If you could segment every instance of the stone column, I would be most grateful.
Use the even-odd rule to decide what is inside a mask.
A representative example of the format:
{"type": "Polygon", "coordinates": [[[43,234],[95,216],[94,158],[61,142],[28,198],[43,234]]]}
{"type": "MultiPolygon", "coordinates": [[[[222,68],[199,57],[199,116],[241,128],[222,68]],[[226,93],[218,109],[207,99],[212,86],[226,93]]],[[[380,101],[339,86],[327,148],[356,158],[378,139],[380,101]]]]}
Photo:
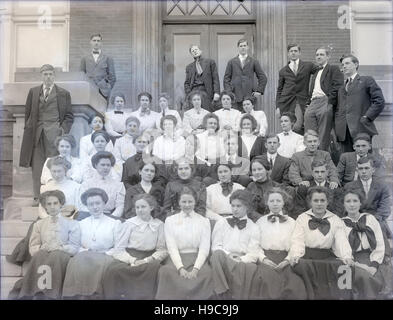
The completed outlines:
{"type": "Polygon", "coordinates": [[[256,46],[257,57],[261,63],[263,69],[267,75],[268,81],[264,95],[261,101],[269,123],[269,132],[275,132],[279,130],[279,123],[275,116],[275,100],[278,81],[278,71],[284,66],[287,61],[286,46],[286,6],[285,1],[279,1],[268,0],[264,1],[259,1],[256,6],[256,46]]]}
{"type": "Polygon", "coordinates": [[[161,5],[160,1],[132,1],[132,46],[133,50],[131,58],[132,64],[131,76],[133,79],[131,89],[131,95],[133,98],[132,105],[136,105],[138,92],[147,91],[152,94],[155,108],[158,104],[157,99],[162,86],[160,82],[162,71],[161,46],[162,38],[161,5]]]}

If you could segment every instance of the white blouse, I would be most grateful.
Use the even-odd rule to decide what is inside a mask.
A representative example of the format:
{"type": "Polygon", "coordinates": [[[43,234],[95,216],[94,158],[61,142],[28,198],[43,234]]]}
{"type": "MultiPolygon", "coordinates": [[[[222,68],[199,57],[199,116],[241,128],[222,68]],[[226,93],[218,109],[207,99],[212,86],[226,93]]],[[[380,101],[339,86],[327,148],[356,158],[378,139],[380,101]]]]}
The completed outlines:
{"type": "Polygon", "coordinates": [[[260,232],[260,246],[262,250],[259,256],[259,260],[262,261],[265,257],[263,250],[272,250],[289,251],[291,244],[291,239],[295,225],[295,220],[287,215],[284,216],[288,219],[284,222],[279,222],[279,218],[275,217],[275,223],[268,219],[273,213],[269,213],[269,214],[261,217],[256,223],[258,225],[260,232]]]}
{"type": "Polygon", "coordinates": [[[130,112],[127,112],[123,111],[123,113],[115,113],[115,110],[110,110],[112,111],[105,112],[105,128],[109,135],[114,136],[121,136],[122,133],[125,132],[126,128],[125,123],[126,119],[130,116],[130,112]]]}
{"type": "MultiPolygon", "coordinates": [[[[255,119],[257,123],[257,129],[258,133],[262,136],[265,136],[268,128],[268,123],[266,115],[263,110],[257,110],[259,111],[252,110],[250,113],[255,119]]],[[[240,122],[243,116],[247,114],[246,113],[242,113],[237,119],[237,125],[239,129],[240,130],[241,130],[240,126],[240,122]]]]}
{"type": "Polygon", "coordinates": [[[204,132],[196,135],[199,141],[199,147],[195,154],[198,158],[210,161],[223,157],[225,154],[224,140],[222,136],[218,134],[213,135],[209,135],[207,131],[204,132]]]}
{"type": "Polygon", "coordinates": [[[228,125],[231,126],[232,130],[237,131],[239,130],[238,123],[238,119],[241,115],[241,112],[235,109],[231,108],[230,110],[222,108],[222,109],[218,110],[214,112],[219,118],[220,131],[224,130],[224,126],[228,125]]]}
{"type": "MultiPolygon", "coordinates": [[[[366,213],[361,213],[359,219],[364,216],[366,216],[366,226],[370,227],[374,233],[376,240],[376,248],[371,251],[370,258],[371,262],[375,261],[379,264],[382,264],[384,258],[385,252],[385,245],[381,228],[379,223],[373,215],[366,213]]],[[[360,251],[364,250],[371,249],[369,242],[365,233],[359,233],[360,239],[360,244],[356,251],[360,251]]],[[[345,233],[348,238],[352,228],[345,225],[345,233]]],[[[348,216],[342,219],[350,219],[348,216]]]]}
{"type": "Polygon", "coordinates": [[[227,220],[228,219],[222,219],[216,222],[212,235],[212,251],[221,250],[228,254],[234,253],[240,255],[241,262],[250,263],[254,263],[258,260],[260,232],[257,225],[246,216],[240,220],[247,220],[246,228],[239,230],[237,226],[231,227],[227,220]]]}
{"type": "Polygon", "coordinates": [[[86,218],[79,222],[81,230],[81,248],[79,252],[89,250],[101,253],[104,253],[111,249],[118,242],[118,238],[121,233],[121,224],[120,220],[116,220],[107,216],[103,214],[101,217],[96,219],[92,216],[86,218]]]}
{"type": "Polygon", "coordinates": [[[145,113],[141,114],[141,108],[139,108],[139,109],[131,113],[130,116],[133,116],[139,119],[140,123],[140,131],[142,134],[145,130],[149,129],[153,129],[156,128],[156,120],[160,118],[160,114],[154,111],[150,110],[149,114],[145,113]]]}
{"type": "Polygon", "coordinates": [[[304,256],[306,247],[313,248],[328,249],[332,249],[334,254],[340,259],[352,259],[352,250],[345,234],[345,226],[343,221],[335,214],[327,210],[325,214],[322,218],[327,218],[330,224],[329,232],[325,235],[322,234],[319,229],[311,230],[308,224],[309,221],[314,215],[311,209],[298,216],[291,240],[291,246],[289,254],[289,257],[300,257],[304,256]]]}
{"type": "Polygon", "coordinates": [[[160,261],[164,260],[167,256],[164,233],[164,223],[158,219],[152,218],[148,221],[143,220],[137,216],[128,219],[123,225],[121,234],[113,250],[113,257],[123,262],[133,264],[137,259],[131,256],[125,249],[130,248],[142,251],[147,251],[156,250],[152,255],[153,258],[160,261]]]}
{"type": "MultiPolygon", "coordinates": [[[[178,112],[175,110],[167,108],[165,111],[165,115],[174,115],[177,121],[176,128],[176,132],[180,135],[182,134],[183,128],[182,120],[178,112]]],[[[156,121],[156,128],[161,130],[162,133],[162,131],[160,125],[161,119],[163,116],[163,111],[161,111],[160,113],[159,111],[159,116],[156,121]]]]}
{"type": "MultiPolygon", "coordinates": [[[[209,185],[206,189],[207,196],[206,207],[206,217],[213,220],[218,220],[223,218],[220,214],[231,214],[232,212],[231,205],[229,201],[231,194],[224,196],[222,192],[222,187],[220,182],[209,185]]],[[[241,190],[245,188],[237,183],[233,183],[233,188],[232,193],[237,190],[241,190]]]]}
{"type": "MultiPolygon", "coordinates": [[[[79,151],[79,157],[81,161],[96,153],[96,149],[91,141],[91,137],[93,132],[92,133],[82,137],[80,140],[79,151]]],[[[113,145],[112,141],[109,141],[105,148],[105,151],[113,152],[113,145]]]]}
{"type": "Polygon", "coordinates": [[[188,135],[195,129],[197,129],[201,124],[202,126],[203,119],[205,115],[209,114],[209,112],[201,107],[199,114],[195,109],[196,108],[192,108],[184,113],[183,122],[183,128],[184,132],[188,135]]]}
{"type": "Polygon", "coordinates": [[[185,140],[183,137],[179,136],[176,137],[176,140],[169,138],[163,135],[157,138],[154,142],[153,151],[153,155],[164,161],[173,161],[179,159],[185,155],[185,140]]]}
{"type": "Polygon", "coordinates": [[[291,158],[294,153],[299,152],[305,150],[305,146],[303,142],[303,136],[300,135],[290,130],[288,135],[286,135],[282,132],[277,134],[280,140],[280,145],[277,151],[280,155],[284,157],[291,158]]]}
{"type": "Polygon", "coordinates": [[[193,211],[188,215],[183,212],[167,217],[164,228],[167,248],[170,256],[177,270],[184,266],[183,265],[180,254],[183,253],[198,253],[198,255],[194,265],[195,268],[200,269],[204,263],[209,254],[210,248],[211,229],[209,220],[193,211]]]}
{"type": "Polygon", "coordinates": [[[115,157],[117,165],[118,164],[122,164],[130,157],[136,154],[136,148],[133,143],[133,137],[128,134],[126,134],[120,138],[117,139],[113,150],[113,154],[115,157]]]}
{"type": "MultiPolygon", "coordinates": [[[[97,153],[95,151],[93,154],[82,160],[82,170],[81,168],[82,176],[82,183],[92,178],[97,175],[97,171],[96,170],[93,166],[91,162],[92,157],[97,153]]],[[[117,181],[121,181],[122,173],[122,163],[119,163],[116,161],[109,174],[113,179],[117,181]]]]}
{"type": "MultiPolygon", "coordinates": [[[[72,180],[78,183],[81,183],[82,179],[82,163],[80,159],[71,156],[71,157],[67,159],[71,164],[71,168],[67,171],[67,177],[72,180]]],[[[47,159],[44,164],[42,171],[41,178],[41,184],[45,184],[49,182],[49,181],[53,179],[50,170],[47,166],[47,164],[50,158],[47,158],[47,159]]]]}

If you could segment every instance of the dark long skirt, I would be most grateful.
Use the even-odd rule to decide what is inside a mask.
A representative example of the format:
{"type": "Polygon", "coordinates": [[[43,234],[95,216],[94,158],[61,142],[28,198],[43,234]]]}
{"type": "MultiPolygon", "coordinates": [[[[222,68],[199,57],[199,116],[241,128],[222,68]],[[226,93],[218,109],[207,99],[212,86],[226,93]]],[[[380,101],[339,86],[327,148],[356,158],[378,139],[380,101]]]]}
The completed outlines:
{"type": "Polygon", "coordinates": [[[339,289],[339,277],[344,276],[343,272],[339,273],[339,267],[344,264],[342,261],[336,258],[332,251],[328,249],[306,248],[305,254],[293,268],[294,272],[300,276],[303,280],[306,288],[308,299],[326,300],[333,299],[350,299],[351,295],[351,290],[342,285],[339,289]]]}
{"type": "MultiPolygon", "coordinates": [[[[158,271],[161,265],[158,260],[153,260],[152,262],[137,266],[132,267],[128,264],[117,260],[114,260],[107,268],[103,277],[103,289],[105,299],[118,300],[122,299],[127,300],[151,300],[155,297],[157,286],[158,271]]],[[[129,254],[138,259],[142,259],[151,255],[155,251],[141,251],[133,249],[126,249],[129,254]]]]}
{"type": "MultiPolygon", "coordinates": [[[[287,266],[280,270],[274,269],[264,264],[259,264],[257,268],[256,276],[253,282],[253,299],[276,299],[299,300],[307,299],[306,289],[303,280],[292,269],[290,265],[287,266]]],[[[284,260],[288,253],[287,251],[269,250],[264,250],[266,257],[275,263],[278,264],[284,260]]]]}
{"type": "MultiPolygon", "coordinates": [[[[62,294],[63,284],[64,279],[68,263],[71,257],[71,255],[63,251],[57,250],[50,252],[43,250],[39,250],[33,257],[27,271],[20,284],[19,292],[16,298],[23,299],[29,299],[39,295],[41,298],[60,299],[62,294]]],[[[14,286],[13,291],[15,295],[17,289],[14,286]]]]}
{"type": "MultiPolygon", "coordinates": [[[[208,299],[213,295],[212,274],[211,268],[206,260],[204,264],[199,271],[197,277],[194,279],[186,279],[180,276],[175,266],[169,256],[165,264],[160,269],[158,275],[158,285],[156,299],[161,300],[204,300],[208,299]]],[[[180,254],[184,267],[187,271],[191,271],[197,257],[197,253],[186,253],[184,254],[180,254]]]]}
{"type": "Polygon", "coordinates": [[[63,297],[86,297],[103,298],[102,277],[108,266],[112,263],[114,259],[106,254],[89,251],[86,251],[79,253],[70,260],[67,269],[63,287],[63,297]]]}
{"type": "MultiPolygon", "coordinates": [[[[378,268],[376,274],[372,275],[365,270],[355,266],[353,270],[353,291],[352,291],[354,299],[376,299],[383,287],[384,281],[383,276],[381,272],[381,268],[378,268]]],[[[354,253],[354,260],[361,263],[371,266],[370,255],[370,251],[368,250],[358,252],[354,253]]]]}
{"type": "Polygon", "coordinates": [[[251,294],[251,289],[255,274],[258,266],[254,263],[250,263],[236,262],[221,250],[217,250],[212,253],[210,260],[212,268],[214,291],[218,296],[225,294],[225,296],[236,300],[245,299],[249,299],[251,294]]]}

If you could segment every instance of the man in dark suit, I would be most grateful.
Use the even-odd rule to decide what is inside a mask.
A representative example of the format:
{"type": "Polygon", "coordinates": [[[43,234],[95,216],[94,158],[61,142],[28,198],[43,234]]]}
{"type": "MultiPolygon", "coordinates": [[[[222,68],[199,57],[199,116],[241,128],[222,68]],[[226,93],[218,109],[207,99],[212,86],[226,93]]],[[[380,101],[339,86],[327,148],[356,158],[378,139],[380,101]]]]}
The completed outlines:
{"type": "Polygon", "coordinates": [[[108,101],[109,100],[111,91],[115,84],[116,80],[115,70],[114,66],[114,62],[112,58],[102,53],[101,46],[102,48],[102,36],[99,34],[93,34],[90,39],[90,43],[92,50],[90,54],[86,56],[81,59],[80,70],[87,74],[88,77],[96,84],[99,89],[100,94],[108,101]]]}
{"type": "Polygon", "coordinates": [[[297,119],[292,129],[297,133],[302,134],[302,130],[304,119],[304,114],[306,106],[310,98],[309,95],[309,82],[311,74],[315,71],[315,65],[311,62],[306,62],[299,59],[301,54],[301,47],[297,44],[289,44],[287,48],[288,52],[288,56],[290,60],[286,66],[279,71],[279,78],[276,97],[276,112],[278,116],[282,115],[283,113],[290,112],[295,114],[297,119]]]}
{"type": "Polygon", "coordinates": [[[239,52],[239,55],[229,61],[227,65],[224,77],[224,90],[233,92],[235,96],[235,100],[237,104],[237,109],[243,113],[242,104],[243,98],[251,95],[257,97],[264,94],[264,92],[267,82],[267,78],[258,61],[248,55],[249,46],[246,39],[240,39],[237,44],[239,52]],[[254,85],[254,74],[256,75],[258,82],[257,86],[254,85]]]}
{"type": "Polygon", "coordinates": [[[290,182],[288,177],[288,173],[291,162],[288,158],[284,157],[277,153],[277,149],[278,149],[280,145],[279,138],[276,134],[270,134],[266,137],[266,141],[265,145],[268,152],[253,158],[256,159],[260,159],[263,163],[265,167],[270,167],[270,179],[285,186],[290,185],[290,182]]]}
{"type": "Polygon", "coordinates": [[[74,117],[72,111],[70,93],[54,84],[55,76],[54,66],[46,64],[40,68],[43,84],[30,89],[27,98],[25,108],[25,125],[22,142],[20,157],[20,167],[32,167],[33,186],[34,198],[35,201],[34,206],[38,206],[38,199],[40,192],[40,180],[44,163],[48,157],[52,157],[58,154],[54,142],[57,137],[69,132],[73,123],[74,117]]]}
{"type": "Polygon", "coordinates": [[[187,96],[193,91],[198,91],[203,92],[206,94],[202,102],[202,107],[211,112],[215,111],[211,108],[212,101],[218,101],[220,97],[220,86],[218,73],[216,64],[214,60],[202,57],[202,52],[198,45],[191,45],[189,51],[195,61],[186,66],[186,78],[184,84],[184,89],[187,96]]]}
{"type": "Polygon", "coordinates": [[[346,152],[341,154],[339,162],[337,166],[338,177],[339,177],[342,186],[357,179],[358,178],[357,167],[357,161],[361,158],[366,157],[369,155],[373,157],[375,164],[375,168],[374,177],[379,178],[383,177],[386,174],[385,169],[385,161],[382,156],[381,156],[376,153],[370,153],[371,149],[371,140],[369,135],[365,133],[359,133],[354,139],[354,143],[353,147],[356,152],[346,152]]]}
{"type": "Polygon", "coordinates": [[[338,66],[331,65],[328,63],[330,58],[330,48],[322,47],[316,50],[316,61],[319,68],[313,75],[310,82],[310,91],[311,101],[304,114],[304,127],[305,131],[310,129],[318,132],[320,140],[320,149],[323,150],[328,151],[330,144],[331,132],[333,121],[333,114],[335,107],[337,104],[337,93],[344,81],[343,76],[338,66]]]}
{"type": "Polygon", "coordinates": [[[342,64],[343,71],[347,79],[344,85],[339,88],[338,95],[338,103],[335,115],[335,129],[337,138],[341,145],[342,152],[348,152],[353,151],[353,138],[359,133],[364,132],[371,136],[371,137],[378,134],[375,126],[374,121],[382,111],[385,105],[384,97],[381,89],[372,77],[368,76],[360,76],[357,72],[359,65],[359,61],[354,55],[345,55],[340,60],[342,64]]]}

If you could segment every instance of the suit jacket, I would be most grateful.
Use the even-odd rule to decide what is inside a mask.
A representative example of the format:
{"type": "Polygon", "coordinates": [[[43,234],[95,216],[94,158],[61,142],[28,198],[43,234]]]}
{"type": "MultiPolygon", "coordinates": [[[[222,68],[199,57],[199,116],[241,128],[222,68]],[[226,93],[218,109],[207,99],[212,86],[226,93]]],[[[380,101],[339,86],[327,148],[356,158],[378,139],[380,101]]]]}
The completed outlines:
{"type": "Polygon", "coordinates": [[[241,102],[245,96],[250,96],[254,90],[263,94],[267,83],[267,78],[258,61],[248,55],[245,61],[244,68],[241,67],[241,63],[238,56],[229,61],[227,65],[224,77],[224,90],[230,91],[234,93],[236,97],[236,102],[241,102]],[[258,81],[256,87],[254,80],[254,73],[256,76],[258,81]]]}
{"type": "MultiPolygon", "coordinates": [[[[343,85],[344,81],[344,77],[338,66],[334,65],[327,64],[322,72],[320,79],[320,84],[322,90],[328,98],[328,103],[335,107],[337,104],[337,95],[339,88],[343,85]]],[[[315,72],[311,78],[310,83],[310,99],[314,89],[315,83],[315,79],[318,72],[315,72]]]]}
{"type": "Polygon", "coordinates": [[[114,86],[116,81],[116,77],[115,73],[114,62],[112,58],[106,55],[101,52],[96,63],[92,54],[91,53],[81,59],[80,70],[86,73],[89,78],[99,87],[100,91],[105,97],[109,97],[111,90],[114,86]]]}
{"type": "Polygon", "coordinates": [[[307,62],[300,60],[299,61],[297,73],[296,76],[289,66],[290,62],[284,67],[279,71],[279,78],[276,97],[276,107],[280,109],[281,113],[286,112],[294,112],[296,104],[297,103],[304,108],[310,98],[309,93],[309,83],[311,74],[315,71],[315,65],[311,62],[307,62]]]}
{"type": "MultiPolygon", "coordinates": [[[[357,165],[357,161],[356,152],[348,152],[341,154],[339,162],[337,166],[338,177],[340,181],[343,186],[347,183],[354,181],[357,165]]],[[[384,177],[386,173],[385,168],[385,163],[384,165],[385,160],[380,156],[374,153],[372,155],[375,161],[375,171],[373,177],[378,178],[384,177]]]]}
{"type": "Polygon", "coordinates": [[[366,133],[372,136],[378,134],[375,126],[374,121],[382,111],[384,109],[385,103],[384,97],[381,89],[372,77],[368,76],[360,76],[358,73],[346,92],[344,84],[339,88],[338,95],[338,103],[335,115],[335,129],[338,141],[344,141],[346,136],[346,128],[348,127],[351,137],[355,137],[359,133],[366,133]],[[366,116],[372,121],[368,121],[365,123],[361,123],[360,120],[362,116],[366,116]]]}
{"type": "MultiPolygon", "coordinates": [[[[291,162],[291,160],[278,154],[277,153],[270,175],[270,179],[278,183],[285,185],[289,185],[290,181],[288,175],[289,169],[291,162]]],[[[254,159],[260,159],[263,163],[264,165],[269,167],[271,165],[270,164],[267,158],[267,154],[265,153],[263,154],[255,157],[254,159]]]]}
{"type": "MultiPolygon", "coordinates": [[[[214,60],[205,58],[201,58],[200,63],[203,71],[202,76],[202,80],[205,86],[210,102],[213,100],[214,93],[220,94],[220,85],[218,73],[216,64],[214,60]]],[[[195,61],[186,66],[186,78],[184,84],[184,91],[187,96],[192,90],[197,72],[196,67],[196,63],[195,61]]]]}
{"type": "MultiPolygon", "coordinates": [[[[22,167],[31,167],[31,165],[33,154],[34,143],[36,138],[39,112],[39,108],[40,94],[42,90],[42,85],[29,89],[29,91],[25,106],[25,124],[21,148],[19,165],[22,167]]],[[[69,92],[55,84],[52,90],[56,91],[57,104],[59,115],[60,125],[64,133],[69,133],[70,130],[73,123],[74,117],[71,105],[71,97],[69,92]]],[[[52,144],[54,141],[50,141],[52,144]]]]}

